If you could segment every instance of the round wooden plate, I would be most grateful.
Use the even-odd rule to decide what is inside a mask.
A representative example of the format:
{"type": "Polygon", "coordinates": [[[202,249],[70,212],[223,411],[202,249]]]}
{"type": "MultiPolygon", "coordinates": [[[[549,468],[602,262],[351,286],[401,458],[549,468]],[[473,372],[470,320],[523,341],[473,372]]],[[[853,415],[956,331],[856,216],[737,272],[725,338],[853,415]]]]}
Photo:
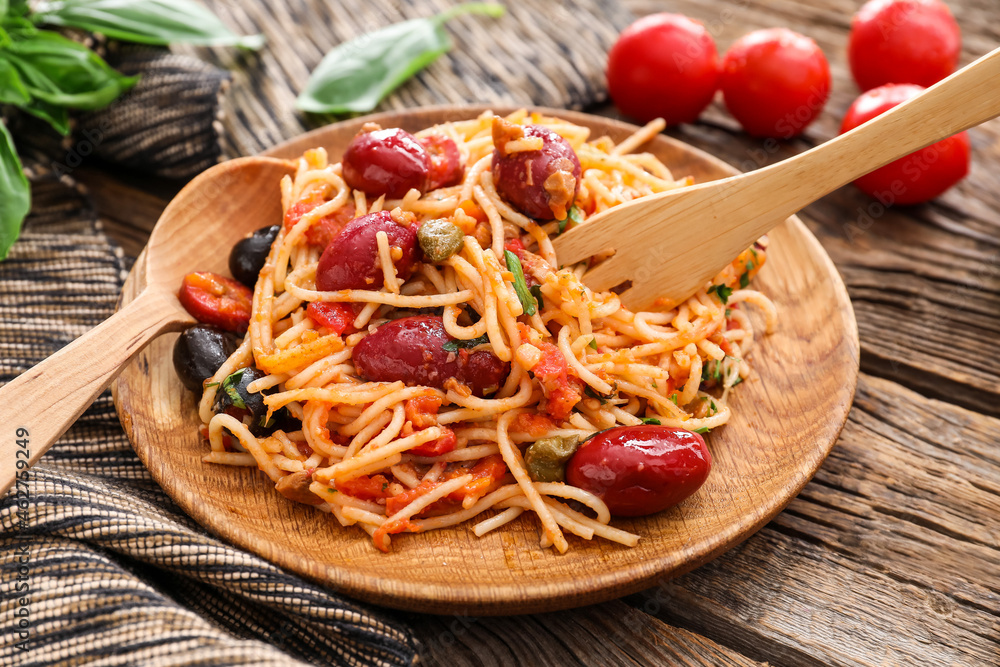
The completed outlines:
{"type": "MultiPolygon", "coordinates": [[[[368,536],[357,528],[342,528],[331,516],[285,499],[259,470],[201,463],[208,446],[200,441],[194,396],[183,388],[171,366],[172,334],[155,340],[116,380],[114,387],[119,416],[137,452],[158,483],[195,520],[226,540],[346,595],[391,607],[439,613],[516,614],[574,607],[625,595],[695,568],[740,543],[770,520],[798,493],[826,458],[846,420],[857,381],[859,354],[857,328],[849,298],[836,269],[815,238],[796,217],[772,231],[768,260],[755,285],[777,303],[781,324],[776,332],[760,339],[751,356],[752,378],[731,393],[732,420],[706,437],[714,458],[713,472],[699,492],[676,508],[649,517],[613,520],[614,525],[642,536],[638,546],[632,549],[598,539],[589,542],[569,535],[571,549],[564,555],[539,547],[538,523],[530,512],[504,528],[477,539],[467,527],[396,536],[391,554],[377,552],[368,536]]],[[[269,156],[296,157],[309,147],[324,146],[335,159],[366,120],[413,131],[440,122],[475,117],[483,107],[438,107],[360,118],[321,128],[268,151],[269,156]]],[[[699,182],[733,174],[728,164],[662,134],[647,146],[679,176],[690,174],[699,182]]],[[[636,128],[610,119],[557,110],[543,110],[620,141],[636,128]]],[[[141,289],[141,256],[124,289],[123,302],[129,302],[141,289]]],[[[229,248],[219,248],[217,265],[190,268],[225,273],[229,248]]]]}

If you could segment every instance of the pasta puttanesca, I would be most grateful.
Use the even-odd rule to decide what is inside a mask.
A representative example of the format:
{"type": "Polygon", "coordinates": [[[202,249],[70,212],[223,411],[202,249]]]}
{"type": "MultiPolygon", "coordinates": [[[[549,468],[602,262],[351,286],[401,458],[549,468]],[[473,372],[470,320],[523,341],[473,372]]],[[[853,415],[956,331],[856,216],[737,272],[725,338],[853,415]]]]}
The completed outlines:
{"type": "MultiPolygon", "coordinates": [[[[746,287],[765,260],[766,238],[747,250],[699,292],[675,308],[632,313],[611,292],[594,293],[580,281],[588,264],[560,268],[549,237],[559,232],[559,221],[540,223],[517,212],[497,194],[490,171],[492,114],[474,120],[446,123],[415,134],[441,133],[457,143],[466,172],[462,183],[421,194],[415,189],[399,200],[372,199],[345,184],[339,163],[331,163],[324,149],[309,150],[299,159],[296,173],[279,184],[287,222],[277,237],[255,287],[250,328],[241,345],[207,384],[199,408],[211,447],[205,462],[259,467],[285,495],[330,513],[344,526],[357,525],[369,533],[379,549],[388,550],[392,534],[436,529],[473,520],[477,536],[496,529],[530,509],[541,521],[541,545],[567,550],[566,531],[587,539],[597,536],[634,547],[640,537],[612,527],[607,506],[595,495],[567,484],[533,482],[524,467],[522,446],[545,436],[586,436],[617,425],[639,425],[646,419],[703,433],[728,421],[727,392],[751,373],[746,358],[755,338],[744,302],[762,311],[766,328],[773,328],[777,312],[767,296],[746,287]],[[478,398],[454,383],[445,389],[406,386],[401,382],[366,382],[356,374],[351,353],[359,341],[402,310],[437,308],[451,337],[461,340],[487,337],[481,347],[510,362],[510,375],[494,395],[478,398]],[[309,230],[337,213],[358,217],[381,210],[413,213],[418,221],[445,217],[466,234],[458,252],[440,263],[423,263],[405,282],[396,277],[388,247],[379,247],[386,286],[377,291],[320,292],[314,282],[322,247],[308,242],[309,230]],[[251,384],[251,391],[272,390],[263,400],[271,412],[285,407],[301,424],[301,429],[257,437],[238,418],[212,412],[219,381],[252,363],[268,375],[251,384]],[[311,300],[357,303],[353,333],[341,336],[317,324],[305,311],[311,300]],[[536,314],[526,315],[502,252],[515,247],[540,296],[536,314]],[[452,433],[455,448],[439,456],[416,455],[411,450],[452,433]],[[553,363],[566,371],[558,377],[536,371],[553,363]]],[[[607,136],[589,141],[588,128],[521,110],[506,120],[544,126],[565,138],[578,155],[583,170],[575,205],[584,218],[631,199],[683,186],[654,155],[634,152],[663,128],[654,122],[616,146],[607,136]]]]}

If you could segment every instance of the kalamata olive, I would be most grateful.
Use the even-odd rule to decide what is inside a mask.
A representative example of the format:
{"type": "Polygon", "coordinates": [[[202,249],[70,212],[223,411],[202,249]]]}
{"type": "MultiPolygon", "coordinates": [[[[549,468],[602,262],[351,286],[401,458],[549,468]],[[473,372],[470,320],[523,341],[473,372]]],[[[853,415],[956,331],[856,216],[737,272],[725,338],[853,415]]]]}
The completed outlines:
{"type": "Polygon", "coordinates": [[[470,388],[475,395],[482,396],[499,388],[509,372],[509,364],[501,361],[492,351],[480,350],[470,353],[463,350],[447,351],[443,346],[454,340],[447,333],[441,317],[431,316],[414,316],[395,320],[383,324],[357,344],[353,352],[354,365],[359,375],[367,381],[385,382],[402,381],[411,386],[422,385],[441,389],[452,378],[470,388]]]}
{"type": "Polygon", "coordinates": [[[212,410],[217,413],[229,412],[232,407],[241,410],[246,410],[255,421],[260,418],[266,417],[267,409],[264,403],[264,395],[272,393],[278,390],[276,386],[259,393],[251,393],[247,388],[250,383],[266,376],[267,374],[255,367],[251,366],[236,371],[222,381],[216,392],[216,399],[212,410]]]}
{"type": "Polygon", "coordinates": [[[445,219],[434,219],[424,222],[420,227],[417,234],[421,248],[428,259],[434,262],[442,262],[460,250],[464,241],[464,234],[457,226],[445,219]]]}
{"type": "Polygon", "coordinates": [[[599,433],[580,446],[566,466],[566,479],[569,484],[589,491],[602,498],[614,516],[639,516],[655,513],[677,504],[694,493],[706,480],[711,468],[711,456],[701,436],[693,432],[671,427],[642,425],[615,428],[599,433]]]}
{"type": "Polygon", "coordinates": [[[356,136],[347,147],[342,159],[342,172],[344,180],[351,188],[361,190],[367,194],[376,197],[383,195],[391,199],[402,198],[412,187],[422,192],[427,191],[431,162],[431,158],[424,146],[411,134],[401,129],[392,128],[362,133],[356,136]]]}
{"type": "Polygon", "coordinates": [[[185,387],[200,396],[203,390],[203,383],[214,375],[226,360],[236,349],[238,345],[234,337],[217,327],[208,325],[195,325],[184,331],[175,342],[172,355],[174,368],[185,387]]]}
{"type": "Polygon", "coordinates": [[[380,231],[386,232],[390,247],[398,247],[401,252],[401,258],[394,260],[398,278],[403,281],[410,276],[416,257],[416,231],[411,227],[404,227],[397,223],[389,211],[381,211],[352,220],[327,247],[318,263],[316,283],[319,290],[332,291],[347,289],[378,290],[384,285],[384,275],[379,262],[376,234],[380,231]]]}
{"type": "Polygon", "coordinates": [[[495,116],[493,123],[493,140],[495,148],[492,160],[492,173],[494,184],[499,194],[508,202],[527,216],[541,220],[565,219],[577,193],[581,176],[581,165],[575,152],[567,141],[549,129],[533,125],[519,126],[495,116]],[[526,138],[538,138],[542,140],[542,149],[511,152],[507,150],[509,142],[526,138]]]}
{"type": "Polygon", "coordinates": [[[259,274],[264,265],[272,244],[280,229],[280,225],[271,225],[257,230],[234,245],[229,256],[229,269],[234,278],[250,288],[254,288],[259,274]]]}

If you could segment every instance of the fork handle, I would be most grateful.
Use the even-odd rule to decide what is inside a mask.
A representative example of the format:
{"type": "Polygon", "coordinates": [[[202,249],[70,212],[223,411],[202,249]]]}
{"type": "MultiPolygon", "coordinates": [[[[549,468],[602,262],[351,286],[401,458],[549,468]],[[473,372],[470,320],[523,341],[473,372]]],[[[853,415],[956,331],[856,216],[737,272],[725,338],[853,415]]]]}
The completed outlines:
{"type": "Polygon", "coordinates": [[[777,223],[834,190],[901,157],[1000,115],[1000,58],[1000,49],[996,49],[918,95],[850,131],[799,155],[753,172],[753,186],[767,189],[778,178],[794,185],[780,192],[768,191],[766,196],[772,203],[772,215],[760,216],[761,227],[754,236],[764,233],[777,223]]]}

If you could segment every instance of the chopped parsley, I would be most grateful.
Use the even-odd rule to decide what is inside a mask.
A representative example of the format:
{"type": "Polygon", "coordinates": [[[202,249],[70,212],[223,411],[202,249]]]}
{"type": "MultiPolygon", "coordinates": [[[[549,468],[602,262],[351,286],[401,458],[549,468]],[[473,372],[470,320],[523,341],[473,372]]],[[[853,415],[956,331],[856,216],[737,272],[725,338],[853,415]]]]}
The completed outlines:
{"type": "Polygon", "coordinates": [[[598,348],[596,340],[596,336],[592,338],[588,345],[592,348],[592,349],[597,350],[598,348]]]}
{"type": "Polygon", "coordinates": [[[676,405],[678,404],[678,395],[675,393],[668,398],[676,405]]]}
{"type": "Polygon", "coordinates": [[[604,396],[598,393],[589,386],[585,386],[584,391],[585,395],[599,400],[601,405],[606,404],[610,396],[604,396]]]}
{"type": "Polygon", "coordinates": [[[703,434],[710,432],[710,428],[706,427],[703,427],[696,429],[693,431],[694,433],[703,434]]]}
{"type": "Polygon", "coordinates": [[[707,291],[708,294],[716,293],[723,304],[727,304],[729,298],[733,291],[733,289],[723,284],[714,284],[707,291]]]}
{"type": "Polygon", "coordinates": [[[387,489],[389,485],[389,484],[387,481],[382,484],[382,491],[388,490],[387,489]]]}
{"type": "Polygon", "coordinates": [[[504,255],[508,270],[514,275],[513,285],[523,309],[524,314],[530,316],[535,314],[537,306],[535,299],[529,290],[526,283],[521,263],[517,256],[509,250],[505,250],[504,255]]]}
{"type": "Polygon", "coordinates": [[[746,267],[746,271],[741,275],[739,284],[741,289],[745,288],[748,286],[750,278],[750,272],[754,267],[753,261],[747,263],[746,267]]]}
{"type": "Polygon", "coordinates": [[[656,418],[650,418],[642,418],[642,423],[646,425],[661,425],[661,421],[656,418]]]}
{"type": "Polygon", "coordinates": [[[220,385],[220,382],[212,382],[204,384],[204,388],[206,389],[211,387],[215,387],[220,385]]]}
{"type": "Polygon", "coordinates": [[[565,231],[570,221],[571,221],[576,225],[582,224],[583,221],[581,212],[577,206],[573,205],[567,212],[567,217],[558,221],[558,230],[560,234],[565,231]]]}
{"type": "Polygon", "coordinates": [[[742,377],[738,377],[736,381],[730,386],[733,387],[734,387],[743,382],[743,378],[742,377]]]}
{"type": "Polygon", "coordinates": [[[457,352],[460,348],[469,349],[485,344],[489,343],[489,338],[487,333],[477,338],[464,340],[465,339],[454,339],[447,342],[442,345],[442,349],[447,352],[457,352]]]}
{"type": "Polygon", "coordinates": [[[730,318],[732,313],[732,309],[730,308],[726,308],[725,312],[725,316],[726,318],[730,318]]]}
{"type": "Polygon", "coordinates": [[[658,385],[656,381],[654,379],[651,383],[651,386],[655,389],[659,388],[658,387],[658,385]]]}

